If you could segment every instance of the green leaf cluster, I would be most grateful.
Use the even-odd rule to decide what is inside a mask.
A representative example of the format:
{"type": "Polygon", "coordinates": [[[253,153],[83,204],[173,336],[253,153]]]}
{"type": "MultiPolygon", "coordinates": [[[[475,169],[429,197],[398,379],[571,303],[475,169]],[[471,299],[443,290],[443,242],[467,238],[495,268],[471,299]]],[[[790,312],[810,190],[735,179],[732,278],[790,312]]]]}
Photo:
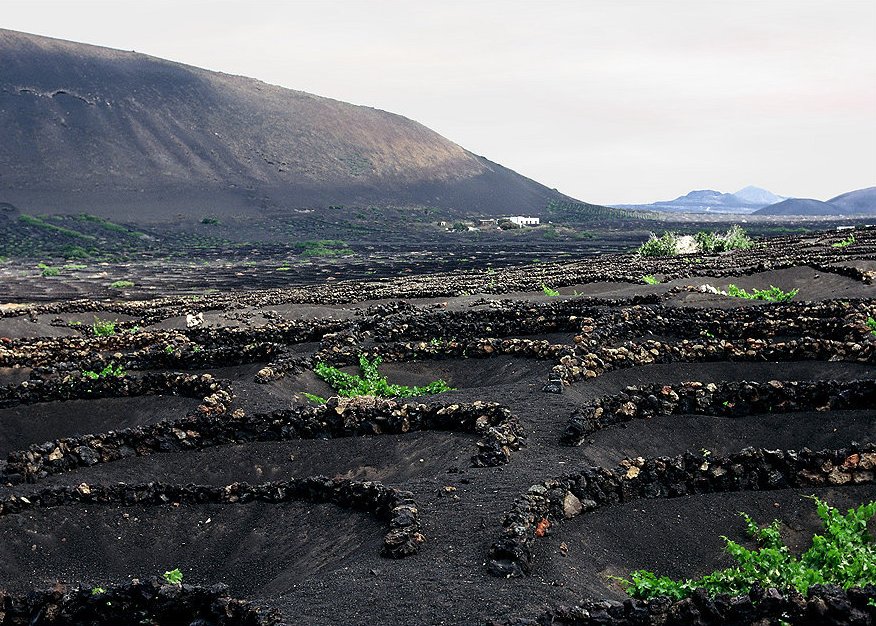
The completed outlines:
{"type": "Polygon", "coordinates": [[[642,281],[647,284],[651,285],[655,285],[660,284],[660,282],[655,276],[651,275],[646,275],[642,277],[642,281]]]}
{"type": "Polygon", "coordinates": [[[117,378],[125,376],[126,372],[121,365],[117,365],[111,363],[98,372],[90,370],[83,370],[82,375],[86,378],[94,380],[114,377],[117,378]]]}
{"type": "Polygon", "coordinates": [[[854,233],[845,239],[838,242],[832,244],[832,247],[839,249],[843,249],[855,243],[856,239],[854,233]]]}
{"type": "Polygon", "coordinates": [[[830,584],[848,588],[876,584],[876,548],[866,525],[876,512],[876,502],[871,502],[849,510],[845,515],[824,501],[813,496],[824,532],[813,536],[810,548],[798,557],[783,543],[778,519],[762,528],[748,515],[741,513],[749,534],[760,547],[751,550],[723,536],[728,554],[736,561],[735,565],[706,575],[697,579],[677,580],[645,570],[631,572],[629,579],[621,579],[622,585],[630,596],[643,599],[666,596],[676,600],[689,596],[697,589],[703,588],[711,595],[721,594],[740,595],[747,594],[755,584],[784,591],[795,589],[803,594],[815,584],[830,584]]]}
{"type": "Polygon", "coordinates": [[[179,568],[174,569],[163,573],[162,577],[167,584],[178,585],[182,585],[183,575],[179,568]]]}
{"type": "Polygon", "coordinates": [[[728,284],[727,296],[743,298],[753,300],[762,300],[772,302],[786,302],[791,300],[798,293],[799,289],[794,289],[788,292],[786,292],[777,287],[771,285],[768,289],[761,290],[755,289],[750,293],[745,290],[738,287],[734,284],[728,284]]]}
{"type": "Polygon", "coordinates": [[[115,334],[116,330],[116,322],[111,320],[102,320],[96,317],[95,318],[92,327],[93,331],[96,336],[111,336],[115,334]]]}
{"type": "Polygon", "coordinates": [[[443,380],[434,381],[424,386],[407,386],[388,383],[387,379],[379,374],[378,367],[382,361],[379,356],[370,361],[363,354],[359,359],[360,375],[348,374],[334,367],[319,362],[314,369],[315,373],[337,391],[339,395],[345,397],[368,396],[393,397],[410,397],[435,394],[453,389],[443,380]]]}
{"type": "Polygon", "coordinates": [[[542,284],[542,288],[543,292],[546,296],[555,297],[560,296],[560,292],[551,288],[546,285],[542,284]]]}
{"type": "Polygon", "coordinates": [[[876,320],[872,317],[868,317],[867,322],[866,322],[868,327],[873,335],[876,335],[876,320]]]}

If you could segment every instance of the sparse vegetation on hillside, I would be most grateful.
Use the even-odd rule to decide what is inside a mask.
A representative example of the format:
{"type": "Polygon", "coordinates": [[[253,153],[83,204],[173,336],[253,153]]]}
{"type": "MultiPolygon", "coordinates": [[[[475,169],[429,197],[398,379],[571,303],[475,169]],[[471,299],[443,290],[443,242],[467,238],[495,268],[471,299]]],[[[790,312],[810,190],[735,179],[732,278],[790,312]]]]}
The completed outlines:
{"type": "Polygon", "coordinates": [[[81,232],[49,223],[42,219],[34,216],[26,215],[20,215],[19,220],[26,225],[60,234],[77,239],[91,240],[95,240],[95,237],[81,232]]]}
{"type": "Polygon", "coordinates": [[[378,367],[381,362],[380,357],[376,357],[371,361],[364,355],[359,358],[360,375],[348,374],[334,367],[319,362],[314,369],[315,373],[337,391],[340,396],[348,397],[365,396],[396,397],[410,397],[435,394],[453,389],[442,380],[438,380],[421,387],[417,386],[413,387],[388,383],[387,379],[379,374],[378,367]]]}
{"type": "Polygon", "coordinates": [[[110,288],[115,289],[120,289],[129,288],[135,286],[135,282],[128,280],[117,280],[110,284],[110,288]]]}
{"type": "Polygon", "coordinates": [[[332,257],[353,255],[354,252],[345,241],[337,240],[315,240],[296,243],[295,247],[299,252],[302,257],[310,257],[314,258],[325,257],[332,257]]]}
{"type": "Polygon", "coordinates": [[[546,207],[547,212],[553,216],[561,217],[563,222],[576,222],[624,219],[641,220],[656,220],[661,218],[657,212],[627,210],[586,203],[566,201],[551,200],[546,207]]]}
{"type": "Polygon", "coordinates": [[[755,584],[784,591],[796,590],[804,594],[814,584],[832,584],[847,588],[876,584],[876,548],[867,527],[868,523],[876,514],[876,502],[871,502],[850,510],[844,515],[824,501],[813,497],[825,533],[813,535],[810,548],[798,557],[782,542],[780,521],[776,520],[762,528],[750,517],[744,513],[740,514],[745,521],[747,532],[761,547],[751,550],[725,537],[726,550],[737,564],[696,579],[675,580],[646,570],[638,570],[631,573],[629,579],[621,581],[627,593],[636,598],[647,599],[664,596],[677,600],[689,596],[697,589],[703,588],[711,595],[723,594],[738,595],[748,594],[755,584]]]}

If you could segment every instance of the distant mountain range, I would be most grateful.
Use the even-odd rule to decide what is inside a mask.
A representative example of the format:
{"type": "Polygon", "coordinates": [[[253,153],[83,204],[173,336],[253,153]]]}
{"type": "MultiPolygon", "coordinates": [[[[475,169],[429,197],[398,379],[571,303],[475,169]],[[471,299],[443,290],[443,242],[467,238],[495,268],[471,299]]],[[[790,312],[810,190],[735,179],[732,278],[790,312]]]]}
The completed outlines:
{"type": "Polygon", "coordinates": [[[826,201],[783,197],[761,188],[749,186],[732,194],[711,190],[696,190],[672,200],[638,205],[619,204],[614,206],[619,208],[670,212],[747,214],[762,215],[810,216],[834,215],[841,216],[864,215],[876,215],[876,186],[846,193],[826,201]]]}
{"type": "Polygon", "coordinates": [[[540,214],[552,202],[567,202],[573,199],[465,149],[424,126],[399,115],[271,85],[253,79],[209,71],[143,55],[0,29],[0,199],[28,212],[89,213],[136,222],[168,222],[206,213],[244,218],[265,213],[361,206],[434,208],[446,214],[479,215],[540,214]]]}
{"type": "Polygon", "coordinates": [[[651,204],[633,205],[613,205],[621,208],[662,211],[666,212],[709,213],[751,213],[766,206],[785,200],[785,198],[774,194],[767,190],[752,186],[748,186],[734,193],[724,193],[713,190],[696,190],[672,200],[660,201],[651,204]]]}
{"type": "Polygon", "coordinates": [[[876,186],[841,194],[824,202],[818,200],[793,198],[765,207],[754,212],[755,215],[786,215],[790,216],[841,215],[849,216],[858,215],[876,215],[876,186]]]}

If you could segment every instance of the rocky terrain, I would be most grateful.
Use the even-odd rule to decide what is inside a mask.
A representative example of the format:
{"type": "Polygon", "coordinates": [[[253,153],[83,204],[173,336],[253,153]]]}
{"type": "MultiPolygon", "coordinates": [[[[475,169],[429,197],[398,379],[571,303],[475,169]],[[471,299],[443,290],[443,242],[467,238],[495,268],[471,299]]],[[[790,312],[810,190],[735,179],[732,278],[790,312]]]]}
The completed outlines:
{"type": "Polygon", "coordinates": [[[876,230],[858,228],[852,245],[837,247],[847,232],[783,237],[740,251],[659,258],[620,255],[436,272],[383,272],[381,276],[189,295],[168,277],[155,298],[94,298],[82,282],[78,297],[29,299],[26,282],[0,308],[0,570],[0,624],[116,624],[123,618],[152,624],[518,624],[872,624],[874,589],[813,588],[805,595],[760,588],[743,597],[630,600],[616,579],[642,567],[672,576],[697,576],[728,564],[720,535],[746,543],[740,509],[763,525],[779,517],[783,536],[796,547],[819,526],[808,495],[815,494],[842,509],[875,499],[876,338],[866,320],[876,316],[876,230]],[[341,398],[313,372],[322,362],[352,374],[362,356],[381,359],[380,373],[394,384],[419,386],[441,378],[452,390],[413,398],[341,398]],[[798,292],[790,302],[772,303],[722,296],[730,283],[749,290],[773,285],[798,292]],[[177,568],[183,576],[181,585],[160,577],[177,568]]]}

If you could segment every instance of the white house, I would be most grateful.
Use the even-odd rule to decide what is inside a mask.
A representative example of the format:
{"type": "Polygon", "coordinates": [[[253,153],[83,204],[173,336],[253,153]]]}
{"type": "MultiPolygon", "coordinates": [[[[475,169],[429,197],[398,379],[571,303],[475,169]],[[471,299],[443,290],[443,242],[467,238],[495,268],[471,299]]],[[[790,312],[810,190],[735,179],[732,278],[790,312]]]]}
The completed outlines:
{"type": "Polygon", "coordinates": [[[536,226],[540,224],[540,218],[536,217],[520,216],[514,216],[506,218],[506,219],[519,226],[536,226]]]}

